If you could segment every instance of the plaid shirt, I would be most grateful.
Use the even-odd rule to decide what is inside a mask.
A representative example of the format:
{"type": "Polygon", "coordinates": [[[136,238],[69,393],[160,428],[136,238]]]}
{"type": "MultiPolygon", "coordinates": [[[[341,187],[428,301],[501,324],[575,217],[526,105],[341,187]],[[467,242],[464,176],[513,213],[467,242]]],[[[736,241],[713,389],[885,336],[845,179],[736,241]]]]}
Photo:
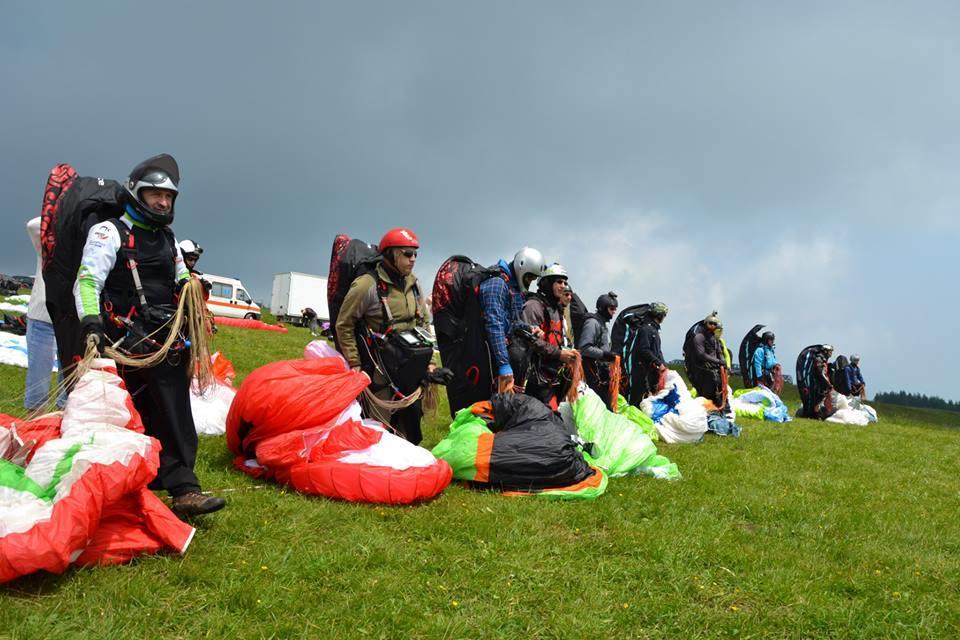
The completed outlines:
{"type": "Polygon", "coordinates": [[[479,286],[479,296],[488,343],[498,375],[513,375],[507,349],[508,336],[513,325],[519,318],[524,302],[524,297],[517,287],[508,264],[502,260],[497,263],[504,277],[500,278],[490,277],[479,286]]]}

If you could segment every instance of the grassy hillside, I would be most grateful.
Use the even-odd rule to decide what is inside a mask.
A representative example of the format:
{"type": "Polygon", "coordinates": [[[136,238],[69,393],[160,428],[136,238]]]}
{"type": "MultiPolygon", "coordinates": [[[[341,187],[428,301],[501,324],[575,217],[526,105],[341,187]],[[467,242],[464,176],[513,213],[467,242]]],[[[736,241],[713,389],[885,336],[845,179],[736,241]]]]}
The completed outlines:
{"type": "MultiPolygon", "coordinates": [[[[423,638],[471,638],[958,637],[960,610],[956,584],[960,569],[960,537],[955,522],[960,435],[955,414],[880,406],[881,423],[860,429],[803,420],[781,425],[745,420],[741,439],[709,438],[700,445],[662,445],[660,451],[679,464],[684,479],[674,483],[641,478],[612,479],[607,494],[593,503],[558,503],[475,492],[453,485],[432,503],[400,508],[356,505],[303,496],[234,472],[222,438],[203,439],[198,470],[205,487],[229,498],[228,509],[200,522],[197,536],[185,557],[146,557],[128,566],[73,570],[62,576],[32,575],[0,589],[0,638],[74,637],[423,638]]],[[[284,336],[224,328],[215,342],[234,362],[241,376],[272,359],[298,357],[310,334],[298,328],[284,336]]],[[[24,377],[23,371],[0,367],[1,411],[16,412],[24,377]]],[[[442,438],[448,421],[439,416],[426,424],[426,446],[442,438]]],[[[797,394],[788,392],[784,400],[795,409],[797,394]]]]}

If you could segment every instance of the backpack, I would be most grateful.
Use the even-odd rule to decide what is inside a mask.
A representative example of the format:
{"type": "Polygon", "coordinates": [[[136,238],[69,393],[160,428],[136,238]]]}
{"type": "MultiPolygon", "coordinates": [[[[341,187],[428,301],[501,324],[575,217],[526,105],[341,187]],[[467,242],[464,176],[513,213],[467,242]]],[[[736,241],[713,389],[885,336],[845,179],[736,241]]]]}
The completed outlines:
{"type": "Polygon", "coordinates": [[[745,388],[751,388],[757,385],[760,381],[755,378],[753,370],[753,361],[755,353],[761,342],[761,334],[766,325],[757,324],[745,335],[740,345],[738,355],[738,360],[745,388]]]}
{"type": "Polygon", "coordinates": [[[579,343],[580,337],[584,325],[587,318],[593,315],[589,310],[577,293],[573,293],[571,302],[569,309],[574,340],[574,349],[579,343]]]}
{"type": "Polygon", "coordinates": [[[652,304],[644,303],[625,308],[618,315],[611,329],[611,348],[613,352],[619,354],[622,360],[626,360],[626,355],[632,352],[633,346],[635,345],[636,331],[650,313],[652,304]]]}
{"type": "Polygon", "coordinates": [[[493,384],[493,372],[482,320],[482,311],[479,301],[479,287],[487,279],[502,276],[499,266],[484,267],[464,255],[454,255],[443,262],[436,275],[432,292],[432,309],[435,332],[443,366],[452,370],[455,375],[454,380],[446,386],[451,416],[461,409],[481,400],[489,400],[493,384]]]}
{"type": "Polygon", "coordinates": [[[830,375],[831,381],[835,389],[840,393],[844,395],[849,395],[851,391],[847,384],[846,374],[845,370],[849,364],[848,358],[843,355],[839,355],[836,359],[830,366],[830,375]]]}
{"type": "Polygon", "coordinates": [[[330,323],[335,345],[339,351],[339,345],[335,330],[337,319],[345,297],[353,281],[358,277],[364,274],[373,272],[381,259],[379,252],[375,246],[357,239],[352,239],[344,234],[340,234],[335,237],[332,248],[328,280],[328,289],[327,294],[330,323]]]}
{"type": "Polygon", "coordinates": [[[818,355],[822,349],[822,345],[818,344],[809,346],[802,350],[798,356],[796,364],[796,381],[801,402],[801,407],[797,415],[801,417],[817,418],[817,406],[826,395],[829,399],[829,389],[822,386],[824,384],[819,375],[813,369],[818,355]]]}
{"type": "MultiPolygon", "coordinates": [[[[633,400],[631,389],[635,365],[637,361],[636,344],[639,329],[648,318],[652,307],[650,303],[644,303],[624,308],[617,316],[610,331],[611,343],[611,350],[621,357],[621,374],[620,393],[629,401],[633,400]]],[[[639,404],[640,399],[636,398],[636,403],[639,404]]]]}
{"type": "Polygon", "coordinates": [[[689,376],[695,365],[693,360],[694,348],[693,342],[696,334],[703,331],[703,321],[696,321],[688,330],[685,335],[683,346],[683,355],[685,368],[689,376]]]}
{"type": "Polygon", "coordinates": [[[40,236],[42,263],[42,272],[46,281],[61,278],[70,284],[71,289],[79,268],[87,231],[95,224],[111,218],[119,218],[125,210],[125,192],[120,183],[102,178],[82,177],[68,164],[58,164],[51,170],[44,192],[41,214],[41,232],[40,236]]]}

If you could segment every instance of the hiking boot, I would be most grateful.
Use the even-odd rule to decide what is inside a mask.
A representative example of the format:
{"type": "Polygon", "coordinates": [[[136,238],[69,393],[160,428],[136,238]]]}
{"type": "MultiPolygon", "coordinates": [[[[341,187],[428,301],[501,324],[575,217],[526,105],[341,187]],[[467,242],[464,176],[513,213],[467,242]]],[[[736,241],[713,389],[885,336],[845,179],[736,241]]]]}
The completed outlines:
{"type": "Polygon", "coordinates": [[[174,497],[172,501],[172,510],[179,517],[187,517],[205,514],[217,511],[221,509],[225,506],[225,499],[218,497],[205,495],[199,491],[193,491],[180,496],[174,497]]]}

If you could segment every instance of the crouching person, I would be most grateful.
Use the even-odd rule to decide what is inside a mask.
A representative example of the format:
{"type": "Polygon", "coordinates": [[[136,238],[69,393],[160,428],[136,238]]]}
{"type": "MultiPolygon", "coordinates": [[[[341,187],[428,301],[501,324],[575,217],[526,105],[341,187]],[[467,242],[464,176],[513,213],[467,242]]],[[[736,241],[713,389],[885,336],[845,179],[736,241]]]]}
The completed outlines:
{"type": "Polygon", "coordinates": [[[421,423],[423,412],[419,389],[427,382],[447,383],[453,374],[448,369],[435,369],[433,362],[433,344],[427,329],[428,325],[426,311],[419,284],[413,273],[419,247],[418,239],[411,230],[399,228],[387,232],[378,247],[382,258],[373,270],[357,277],[351,284],[338,315],[335,329],[341,352],[353,370],[365,372],[371,379],[370,391],[374,397],[365,397],[364,404],[367,415],[393,427],[400,435],[416,445],[422,440],[421,423]]]}

